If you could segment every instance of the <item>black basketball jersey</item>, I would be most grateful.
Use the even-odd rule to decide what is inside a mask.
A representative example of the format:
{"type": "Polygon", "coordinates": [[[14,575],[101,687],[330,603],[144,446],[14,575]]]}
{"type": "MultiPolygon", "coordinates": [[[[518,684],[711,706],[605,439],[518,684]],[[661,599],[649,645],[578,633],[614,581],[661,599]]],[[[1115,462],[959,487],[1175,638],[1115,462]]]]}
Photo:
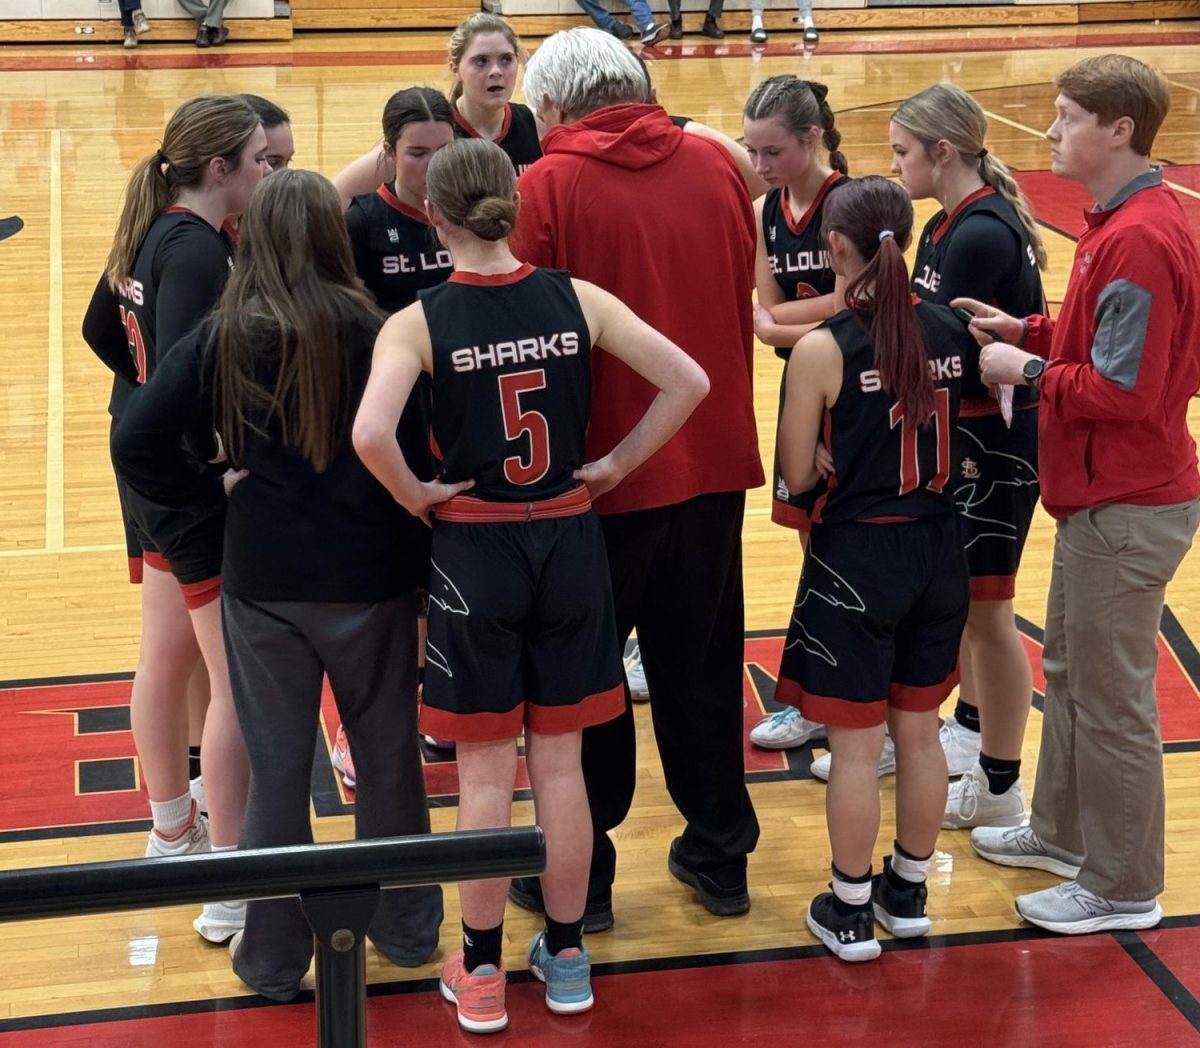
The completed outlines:
{"type": "Polygon", "coordinates": [[[691,117],[671,115],[670,118],[671,122],[681,129],[683,129],[692,121],[691,117]]]}
{"type": "Polygon", "coordinates": [[[450,253],[439,243],[424,214],[401,201],[390,186],[382,184],[376,192],[355,197],[345,215],[358,275],[375,297],[380,307],[390,313],[399,311],[416,301],[418,291],[445,282],[454,268],[450,253]]]}
{"type": "MultiPolygon", "coordinates": [[[[507,103],[500,135],[494,142],[511,158],[518,175],[542,156],[534,115],[528,107],[519,103],[507,103]]],[[[456,138],[478,138],[483,136],[461,115],[456,105],[452,105],[456,138]]]]}
{"type": "Polygon", "coordinates": [[[433,435],[441,455],[445,482],[475,479],[469,495],[491,501],[537,501],[558,496],[578,483],[572,475],[584,463],[586,430],[591,406],[590,331],[567,272],[524,265],[513,273],[495,276],[456,272],[444,285],[419,292],[430,332],[433,361],[433,435]]]}
{"type": "Polygon", "coordinates": [[[870,316],[845,309],[826,323],[840,349],[843,361],[842,387],[833,408],[826,412],[822,439],[832,456],[837,474],[829,480],[827,493],[817,501],[813,514],[814,523],[919,518],[955,511],[951,489],[952,441],[958,420],[963,376],[973,352],[974,340],[949,308],[921,303],[915,309],[925,333],[926,348],[936,387],[933,421],[926,429],[916,429],[905,417],[905,405],[882,388],[869,329],[870,316]]]}
{"type": "Polygon", "coordinates": [[[820,238],[822,209],[830,191],[847,178],[836,170],[824,182],[809,208],[798,221],[793,219],[790,209],[784,204],[784,189],[772,189],[765,194],[762,215],[763,234],[772,273],[786,300],[801,300],[833,293],[835,276],[820,238]]]}
{"type": "MultiPolygon", "coordinates": [[[[138,374],[139,385],[153,376],[159,357],[180,337],[188,332],[216,303],[233,264],[234,244],[227,230],[216,231],[207,221],[185,208],[169,207],[155,220],[138,251],[132,275],[119,290],[119,315],[138,374]],[[174,283],[169,298],[160,302],[160,284],[165,266],[186,277],[178,287],[174,283]],[[170,344],[158,346],[159,334],[165,331],[170,344]]],[[[135,387],[122,380],[115,383],[109,410],[117,417],[135,387]]]]}
{"type": "MultiPolygon", "coordinates": [[[[920,237],[913,269],[912,289],[923,300],[944,305],[960,294],[986,301],[1013,316],[1024,317],[1046,311],[1041,278],[1032,244],[1012,204],[988,185],[966,197],[950,214],[940,210],[928,221],[920,237]],[[946,272],[947,259],[953,243],[963,247],[964,237],[972,241],[963,257],[968,266],[968,273],[946,272]],[[998,220],[1015,238],[1011,244],[995,243],[996,235],[1006,236],[994,227],[998,220]],[[972,242],[979,236],[979,246],[972,242]]],[[[973,367],[965,377],[963,399],[990,400],[990,393],[973,367]]],[[[1036,390],[1018,385],[1014,399],[1017,404],[1036,401],[1036,390]]]]}

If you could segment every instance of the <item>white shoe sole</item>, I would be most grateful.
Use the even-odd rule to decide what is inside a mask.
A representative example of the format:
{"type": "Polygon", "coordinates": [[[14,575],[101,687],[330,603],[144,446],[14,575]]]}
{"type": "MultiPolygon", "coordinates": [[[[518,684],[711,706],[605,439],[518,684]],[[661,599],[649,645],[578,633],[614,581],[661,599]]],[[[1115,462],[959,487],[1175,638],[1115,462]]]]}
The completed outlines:
{"type": "Polygon", "coordinates": [[[877,903],[873,903],[873,909],[877,922],[896,938],[914,938],[928,934],[932,926],[932,922],[928,917],[918,918],[901,918],[893,916],[877,903]]]}
{"type": "Polygon", "coordinates": [[[439,980],[439,987],[441,994],[445,1000],[455,1005],[458,1023],[461,1027],[469,1032],[482,1034],[500,1032],[508,1026],[508,1017],[506,1012],[500,1019],[483,1022],[472,1020],[464,1016],[457,1009],[457,999],[454,993],[443,981],[439,980]]]}
{"type": "Polygon", "coordinates": [[[1009,815],[978,813],[973,817],[968,819],[961,816],[956,812],[947,811],[941,824],[942,828],[951,830],[970,829],[982,826],[993,827],[1016,827],[1022,825],[1027,817],[1023,808],[1021,812],[1009,815]]]}
{"type": "Polygon", "coordinates": [[[346,773],[345,765],[336,748],[332,751],[331,762],[334,768],[340,773],[343,782],[346,787],[352,789],[356,787],[356,779],[346,773]]]}
{"type": "Polygon", "coordinates": [[[1080,867],[1052,857],[1048,855],[1012,855],[1000,853],[991,853],[982,849],[972,840],[971,845],[973,851],[982,858],[995,864],[1008,867],[1039,869],[1069,880],[1077,877],[1080,867]]]}
{"type": "Polygon", "coordinates": [[[817,740],[823,740],[827,738],[825,730],[788,739],[784,739],[769,737],[756,737],[753,729],[749,736],[751,743],[759,748],[774,751],[780,751],[798,748],[817,740]]]}
{"type": "Polygon", "coordinates": [[[193,928],[203,939],[216,945],[222,945],[228,943],[238,933],[244,930],[244,922],[232,922],[207,920],[200,916],[193,921],[193,928]]]}
{"type": "MultiPolygon", "coordinates": [[[[553,1001],[547,992],[545,1000],[548,1009],[555,1014],[577,1014],[590,1010],[594,1004],[594,996],[590,993],[586,1000],[575,1002],[567,1002],[553,1001]]],[[[530,971],[539,981],[545,984],[546,980],[542,971],[537,965],[531,965],[530,971]]]]}
{"type": "Polygon", "coordinates": [[[806,924],[811,933],[819,939],[825,946],[841,960],[850,963],[858,963],[870,961],[878,958],[881,952],[881,947],[878,941],[873,939],[860,943],[845,944],[839,941],[836,935],[821,927],[813,918],[810,909],[806,916],[806,924]]]}
{"type": "Polygon", "coordinates": [[[1018,898],[1015,905],[1018,915],[1028,923],[1059,934],[1087,934],[1104,931],[1129,930],[1142,930],[1154,927],[1162,920],[1163,914],[1161,906],[1157,902],[1153,909],[1144,913],[1118,914],[1067,922],[1050,921],[1031,917],[1022,912],[1018,898]]]}

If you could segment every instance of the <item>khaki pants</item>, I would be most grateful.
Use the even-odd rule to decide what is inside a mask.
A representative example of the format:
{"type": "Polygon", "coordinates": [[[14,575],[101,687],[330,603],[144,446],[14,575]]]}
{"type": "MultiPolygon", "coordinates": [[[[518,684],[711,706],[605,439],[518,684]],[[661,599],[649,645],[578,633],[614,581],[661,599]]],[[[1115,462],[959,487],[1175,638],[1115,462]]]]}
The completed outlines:
{"type": "Polygon", "coordinates": [[[1040,753],[1030,825],[1045,842],[1084,857],[1078,882],[1100,896],[1121,901],[1149,900],[1160,894],[1164,885],[1164,788],[1160,730],[1155,690],[1157,639],[1166,588],[1190,546],[1200,520],[1200,499],[1169,506],[1110,505],[1081,511],[1058,523],[1046,620],[1043,664],[1047,687],[1040,753]]]}

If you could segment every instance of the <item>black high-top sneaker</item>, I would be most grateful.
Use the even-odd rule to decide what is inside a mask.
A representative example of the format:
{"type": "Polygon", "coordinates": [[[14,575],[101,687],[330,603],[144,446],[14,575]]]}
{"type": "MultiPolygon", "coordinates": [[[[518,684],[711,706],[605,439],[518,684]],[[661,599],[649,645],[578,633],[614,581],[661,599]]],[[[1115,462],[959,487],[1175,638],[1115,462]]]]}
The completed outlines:
{"type": "Polygon", "coordinates": [[[845,904],[830,891],[816,896],[810,904],[807,915],[807,927],[830,950],[840,959],[847,962],[860,962],[873,960],[879,956],[881,949],[875,937],[871,905],[858,907],[845,904]]]}
{"type": "Polygon", "coordinates": [[[913,883],[905,880],[891,870],[891,855],[883,859],[883,872],[873,877],[871,897],[875,919],[896,938],[921,937],[930,931],[931,923],[926,911],[927,887],[925,883],[913,883]]]}

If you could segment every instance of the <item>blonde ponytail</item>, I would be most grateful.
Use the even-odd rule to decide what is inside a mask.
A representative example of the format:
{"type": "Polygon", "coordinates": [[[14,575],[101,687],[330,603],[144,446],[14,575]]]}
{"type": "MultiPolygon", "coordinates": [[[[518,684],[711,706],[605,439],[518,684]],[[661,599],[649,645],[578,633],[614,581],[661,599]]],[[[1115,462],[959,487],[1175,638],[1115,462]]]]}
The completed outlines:
{"type": "Polygon", "coordinates": [[[1034,254],[1038,268],[1045,272],[1048,267],[1048,256],[1044,241],[1027,200],[1006,165],[988,152],[979,160],[979,172],[982,179],[1006,200],[1012,206],[1025,230],[1034,254]]]}

